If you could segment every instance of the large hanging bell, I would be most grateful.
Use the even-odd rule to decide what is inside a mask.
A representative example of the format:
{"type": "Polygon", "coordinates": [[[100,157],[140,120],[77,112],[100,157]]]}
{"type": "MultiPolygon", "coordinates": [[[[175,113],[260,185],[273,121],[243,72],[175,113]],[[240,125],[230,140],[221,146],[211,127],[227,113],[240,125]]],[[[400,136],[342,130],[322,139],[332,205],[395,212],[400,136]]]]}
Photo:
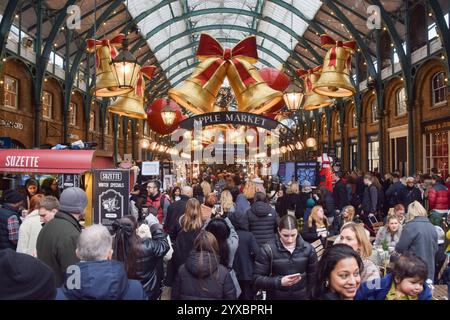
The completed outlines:
{"type": "Polygon", "coordinates": [[[235,94],[238,107],[238,111],[259,114],[266,112],[282,100],[282,92],[271,89],[259,74],[257,68],[247,61],[243,59],[236,59],[238,62],[231,63],[227,71],[228,80],[235,94]],[[244,75],[249,75],[246,77],[242,75],[244,75]]]}
{"type": "Polygon", "coordinates": [[[168,93],[171,99],[177,102],[179,105],[196,114],[208,113],[214,111],[214,105],[216,98],[226,74],[227,63],[224,63],[217,67],[209,79],[203,79],[201,75],[205,74],[205,70],[212,66],[217,60],[217,58],[208,58],[200,63],[195,69],[191,76],[177,87],[170,89],[168,93]]]}
{"type": "Polygon", "coordinates": [[[346,97],[353,96],[356,91],[350,80],[351,64],[351,55],[355,49],[355,45],[354,41],[344,42],[340,41],[336,41],[324,34],[321,38],[322,47],[329,49],[325,57],[320,78],[315,85],[313,89],[315,93],[326,96],[335,97],[346,97]]]}
{"type": "Polygon", "coordinates": [[[305,87],[305,99],[303,109],[307,111],[329,106],[333,103],[333,99],[332,99],[327,96],[321,95],[314,92],[313,89],[319,79],[321,72],[322,66],[321,66],[308,70],[298,70],[297,74],[304,79],[305,87]]]}
{"type": "Polygon", "coordinates": [[[124,37],[125,36],[121,34],[110,40],[106,39],[102,40],[87,39],[88,52],[92,53],[96,51],[96,77],[95,86],[92,88],[91,93],[96,96],[103,97],[111,97],[125,94],[131,92],[134,88],[119,88],[115,77],[112,71],[110,64],[112,57],[117,56],[117,51],[116,46],[121,45],[124,37]]]}
{"type": "Polygon", "coordinates": [[[144,101],[143,97],[136,94],[134,90],[133,91],[124,95],[119,96],[109,107],[109,112],[117,114],[131,118],[142,119],[146,119],[147,115],[144,109],[144,101]]]}

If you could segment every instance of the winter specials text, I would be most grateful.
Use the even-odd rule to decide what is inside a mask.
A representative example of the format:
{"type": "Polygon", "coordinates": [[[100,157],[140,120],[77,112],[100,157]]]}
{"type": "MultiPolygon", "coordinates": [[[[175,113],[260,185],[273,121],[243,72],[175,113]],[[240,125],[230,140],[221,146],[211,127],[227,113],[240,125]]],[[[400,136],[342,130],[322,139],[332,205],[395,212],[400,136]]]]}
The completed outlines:
{"type": "Polygon", "coordinates": [[[218,307],[198,306],[194,306],[185,304],[177,308],[177,315],[193,315],[202,316],[208,318],[211,314],[218,315],[272,315],[272,305],[238,305],[228,304],[230,305],[222,304],[219,309],[218,307]]]}

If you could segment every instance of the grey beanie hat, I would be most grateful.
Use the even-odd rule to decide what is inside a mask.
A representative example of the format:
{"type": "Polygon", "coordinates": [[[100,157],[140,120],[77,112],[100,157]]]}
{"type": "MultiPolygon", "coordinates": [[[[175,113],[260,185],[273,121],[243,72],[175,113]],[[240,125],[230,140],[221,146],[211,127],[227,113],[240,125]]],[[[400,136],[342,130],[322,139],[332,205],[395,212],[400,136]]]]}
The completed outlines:
{"type": "Polygon", "coordinates": [[[60,210],[65,212],[78,214],[83,213],[87,205],[88,201],[86,193],[81,188],[75,187],[71,187],[64,190],[61,195],[59,200],[60,204],[59,209],[60,210]]]}

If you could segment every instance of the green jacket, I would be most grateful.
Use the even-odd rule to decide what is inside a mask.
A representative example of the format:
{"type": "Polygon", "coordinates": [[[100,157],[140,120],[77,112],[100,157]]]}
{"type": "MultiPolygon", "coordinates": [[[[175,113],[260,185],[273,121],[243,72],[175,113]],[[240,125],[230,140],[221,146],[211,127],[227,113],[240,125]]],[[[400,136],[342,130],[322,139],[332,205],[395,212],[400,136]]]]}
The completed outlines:
{"type": "Polygon", "coordinates": [[[38,259],[45,263],[54,271],[56,284],[57,287],[61,287],[65,278],[65,273],[68,266],[73,265],[79,262],[75,252],[78,238],[81,232],[81,226],[77,220],[70,214],[60,211],[55,216],[55,217],[44,226],[39,234],[36,247],[38,259]]]}

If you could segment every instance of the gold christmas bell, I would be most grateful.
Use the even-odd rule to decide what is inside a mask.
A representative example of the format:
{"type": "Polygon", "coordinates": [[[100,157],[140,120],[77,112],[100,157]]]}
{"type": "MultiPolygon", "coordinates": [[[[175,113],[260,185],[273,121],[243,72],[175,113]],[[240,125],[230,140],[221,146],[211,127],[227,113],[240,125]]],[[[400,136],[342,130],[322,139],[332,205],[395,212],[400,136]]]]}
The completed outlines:
{"type": "Polygon", "coordinates": [[[313,89],[319,79],[322,70],[322,66],[319,66],[312,69],[306,70],[297,70],[297,74],[304,79],[305,87],[306,88],[305,93],[305,99],[303,109],[307,111],[329,106],[333,103],[333,99],[331,99],[327,96],[321,95],[314,92],[313,89]]]}
{"type": "Polygon", "coordinates": [[[282,99],[282,93],[271,89],[261,78],[252,64],[257,62],[256,37],[252,36],[245,38],[232,48],[223,48],[219,42],[208,34],[201,34],[197,55],[198,59],[202,61],[197,67],[189,79],[185,80],[180,86],[169,90],[169,96],[179,104],[194,113],[197,114],[214,111],[214,104],[226,74],[229,78],[230,84],[235,94],[239,111],[261,113],[269,109],[282,99]]]}
{"type": "Polygon", "coordinates": [[[131,118],[142,119],[146,119],[147,115],[144,109],[144,100],[143,96],[145,83],[143,75],[150,79],[151,79],[156,68],[153,66],[141,67],[139,73],[137,83],[135,88],[132,92],[119,96],[112,104],[109,108],[110,112],[131,118]]]}
{"type": "Polygon", "coordinates": [[[257,69],[251,63],[244,59],[234,59],[227,71],[227,77],[235,95],[239,111],[244,112],[249,112],[257,114],[263,113],[269,110],[280,101],[282,100],[283,96],[282,92],[271,89],[259,74],[257,69]]]}
{"type": "Polygon", "coordinates": [[[348,97],[354,95],[356,91],[350,81],[351,61],[351,56],[357,46],[354,41],[343,42],[341,41],[336,41],[327,35],[322,35],[320,38],[322,47],[328,49],[329,49],[325,57],[320,78],[314,86],[313,91],[318,94],[331,97],[348,97]]]}
{"type": "MultiPolygon", "coordinates": [[[[224,64],[217,65],[217,58],[208,58],[205,60],[200,62],[190,77],[175,88],[170,89],[168,93],[171,99],[173,100],[183,107],[195,114],[200,114],[214,111],[214,103],[226,74],[226,65],[224,64]],[[207,79],[203,76],[207,72],[212,69],[216,69],[211,77],[207,79]]],[[[201,60],[203,58],[197,57],[201,60]]]]}
{"type": "Polygon", "coordinates": [[[106,39],[101,40],[89,39],[87,41],[87,50],[91,53],[96,52],[96,79],[95,86],[92,90],[93,95],[101,97],[111,97],[125,94],[131,92],[133,89],[125,88],[118,88],[116,79],[112,71],[110,64],[112,58],[116,57],[118,53],[116,47],[122,46],[123,39],[126,37],[122,34],[119,35],[110,40],[106,39]]]}

